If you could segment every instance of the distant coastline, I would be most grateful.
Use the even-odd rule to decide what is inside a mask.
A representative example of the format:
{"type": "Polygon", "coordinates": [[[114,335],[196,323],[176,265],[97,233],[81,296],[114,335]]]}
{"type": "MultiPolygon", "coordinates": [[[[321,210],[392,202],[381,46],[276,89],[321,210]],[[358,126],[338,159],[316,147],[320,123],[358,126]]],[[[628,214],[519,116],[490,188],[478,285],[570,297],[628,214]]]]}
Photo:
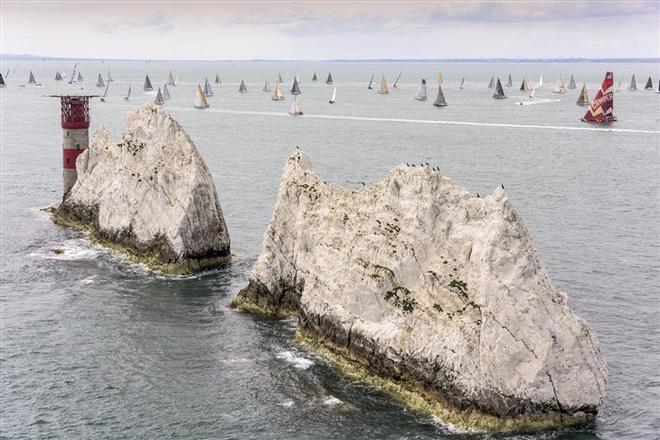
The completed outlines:
{"type": "Polygon", "coordinates": [[[215,62],[236,63],[300,63],[307,62],[330,63],[432,63],[473,63],[477,64],[498,63],[522,64],[529,63],[660,63],[660,57],[650,58],[471,58],[405,59],[338,59],[316,60],[276,59],[224,60],[187,60],[147,59],[98,58],[72,57],[47,57],[29,54],[0,54],[0,61],[4,62],[9,61],[111,61],[134,62],[188,62],[211,63],[215,62]]]}

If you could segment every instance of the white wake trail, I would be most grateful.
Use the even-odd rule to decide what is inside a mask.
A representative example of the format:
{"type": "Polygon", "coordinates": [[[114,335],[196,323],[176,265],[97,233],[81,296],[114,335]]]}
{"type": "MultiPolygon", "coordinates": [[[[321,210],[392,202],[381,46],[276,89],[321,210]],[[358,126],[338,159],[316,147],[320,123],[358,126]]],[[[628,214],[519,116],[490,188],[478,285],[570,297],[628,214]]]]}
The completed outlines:
{"type": "MultiPolygon", "coordinates": [[[[389,118],[318,114],[306,114],[295,118],[316,119],[341,120],[382,122],[409,123],[440,125],[473,126],[482,127],[505,128],[534,129],[557,130],[588,131],[626,133],[649,134],[660,134],[660,131],[650,130],[599,127],[587,126],[579,127],[547,125],[478,122],[466,121],[430,120],[419,119],[389,118]]],[[[250,115],[269,116],[292,117],[287,112],[274,112],[231,110],[211,108],[207,108],[202,112],[209,112],[231,114],[241,114],[250,115]]],[[[193,108],[177,107],[170,107],[174,110],[191,111],[201,111],[193,108]]]]}

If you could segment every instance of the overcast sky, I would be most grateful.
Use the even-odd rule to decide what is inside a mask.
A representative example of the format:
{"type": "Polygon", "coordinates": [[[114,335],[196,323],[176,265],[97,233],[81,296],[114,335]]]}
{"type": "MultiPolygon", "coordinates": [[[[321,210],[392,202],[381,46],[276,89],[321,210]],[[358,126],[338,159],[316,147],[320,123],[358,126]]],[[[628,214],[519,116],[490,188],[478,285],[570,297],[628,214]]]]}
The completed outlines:
{"type": "Polygon", "coordinates": [[[154,59],[293,59],[316,60],[323,59],[532,57],[660,57],[660,1],[469,1],[307,1],[303,2],[269,1],[252,2],[170,1],[22,1],[0,0],[2,9],[0,52],[49,56],[154,59]]]}

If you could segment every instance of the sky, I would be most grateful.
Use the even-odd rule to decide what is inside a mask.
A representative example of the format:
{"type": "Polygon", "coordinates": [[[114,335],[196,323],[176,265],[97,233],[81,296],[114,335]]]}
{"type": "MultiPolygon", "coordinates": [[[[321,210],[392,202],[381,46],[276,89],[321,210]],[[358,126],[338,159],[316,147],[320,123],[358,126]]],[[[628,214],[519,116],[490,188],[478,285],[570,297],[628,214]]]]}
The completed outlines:
{"type": "Polygon", "coordinates": [[[31,54],[42,56],[94,58],[208,60],[288,59],[307,60],[356,59],[537,58],[585,57],[590,58],[660,57],[660,0],[650,1],[512,1],[296,1],[106,1],[86,0],[56,1],[0,0],[0,53],[31,54]]]}

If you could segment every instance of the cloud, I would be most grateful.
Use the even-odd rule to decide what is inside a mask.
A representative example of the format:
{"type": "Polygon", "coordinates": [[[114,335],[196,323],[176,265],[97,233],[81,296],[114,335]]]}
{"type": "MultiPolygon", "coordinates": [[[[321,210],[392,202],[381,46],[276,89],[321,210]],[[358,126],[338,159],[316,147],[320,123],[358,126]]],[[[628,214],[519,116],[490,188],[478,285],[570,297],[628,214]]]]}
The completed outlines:
{"type": "Polygon", "coordinates": [[[124,17],[117,17],[101,19],[93,22],[93,28],[104,34],[113,34],[121,32],[140,30],[153,31],[163,33],[173,31],[175,27],[168,17],[161,13],[158,13],[152,17],[137,21],[133,19],[127,21],[124,17]]]}

